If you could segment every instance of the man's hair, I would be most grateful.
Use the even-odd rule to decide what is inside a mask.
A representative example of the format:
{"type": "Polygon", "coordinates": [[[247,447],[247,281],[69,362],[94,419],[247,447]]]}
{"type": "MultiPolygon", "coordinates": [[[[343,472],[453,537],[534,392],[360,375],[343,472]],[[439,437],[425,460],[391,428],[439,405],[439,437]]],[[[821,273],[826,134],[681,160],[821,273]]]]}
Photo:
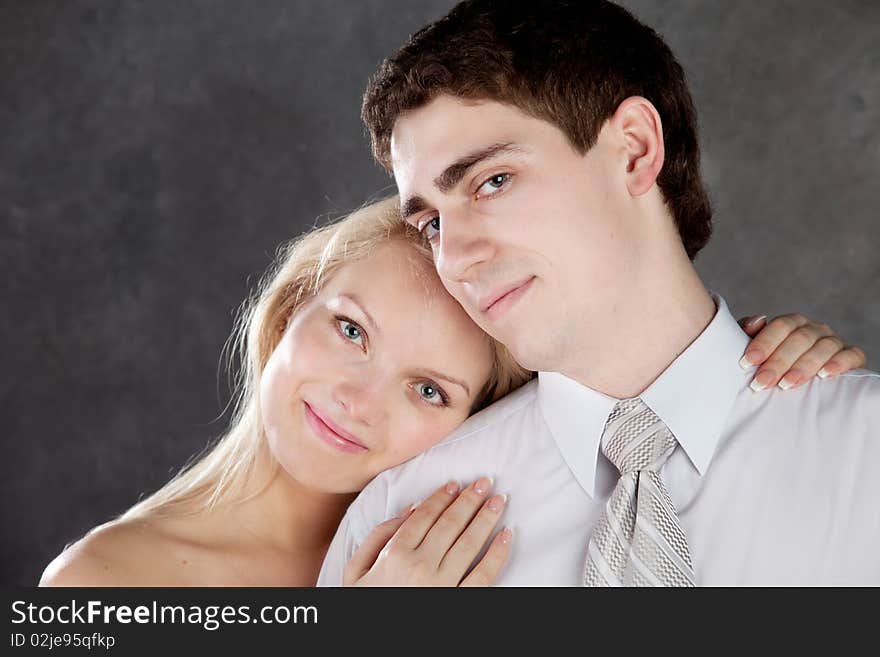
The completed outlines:
{"type": "Polygon", "coordinates": [[[513,106],[528,114],[560,127],[578,153],[584,154],[595,144],[599,131],[624,99],[642,95],[656,107],[661,119],[664,137],[665,161],[657,181],[689,257],[693,259],[711,235],[711,208],[700,174],[696,113],[683,70],[661,37],[619,6],[600,0],[467,0],[458,4],[444,17],[418,31],[396,54],[386,60],[367,86],[361,115],[370,133],[374,156],[390,172],[390,137],[396,121],[404,112],[424,106],[441,94],[476,100],[491,100],[513,106]]]}

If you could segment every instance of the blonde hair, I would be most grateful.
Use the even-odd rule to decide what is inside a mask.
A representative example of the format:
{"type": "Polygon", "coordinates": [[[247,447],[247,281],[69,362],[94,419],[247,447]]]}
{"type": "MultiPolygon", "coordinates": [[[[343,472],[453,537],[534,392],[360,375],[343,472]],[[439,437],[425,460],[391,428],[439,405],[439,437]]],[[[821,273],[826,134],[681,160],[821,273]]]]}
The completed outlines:
{"type": "MultiPolygon", "coordinates": [[[[228,430],[214,445],[195,459],[163,487],[125,512],[121,519],[208,510],[221,503],[243,501],[247,483],[255,485],[254,496],[270,483],[275,470],[268,471],[264,481],[254,482],[253,478],[261,459],[270,459],[260,414],[259,380],[267,361],[280,340],[288,319],[307,301],[319,293],[325,283],[346,263],[367,257],[377,246],[394,239],[406,240],[423,257],[431,261],[431,251],[417,231],[399,218],[399,198],[392,197],[364,207],[339,221],[313,230],[282,246],[275,261],[262,278],[255,293],[244,303],[229,343],[233,378],[233,416],[228,430]]],[[[527,382],[534,374],[519,366],[505,347],[488,336],[493,354],[493,369],[471,412],[476,412],[527,382]]]]}

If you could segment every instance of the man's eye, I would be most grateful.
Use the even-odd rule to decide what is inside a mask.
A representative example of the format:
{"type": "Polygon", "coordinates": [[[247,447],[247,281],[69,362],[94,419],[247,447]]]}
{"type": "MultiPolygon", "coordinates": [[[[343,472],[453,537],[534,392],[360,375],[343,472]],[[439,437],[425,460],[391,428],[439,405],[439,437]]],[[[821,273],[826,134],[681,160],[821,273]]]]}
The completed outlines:
{"type": "Polygon", "coordinates": [[[351,321],[344,318],[336,318],[337,326],[341,334],[347,339],[361,346],[363,345],[363,332],[360,326],[354,322],[351,321]]]}
{"type": "Polygon", "coordinates": [[[436,216],[425,222],[421,225],[420,231],[425,238],[430,242],[432,242],[439,236],[440,230],[440,217],[436,216]]]}
{"type": "Polygon", "coordinates": [[[506,173],[501,173],[492,176],[485,181],[483,183],[477,190],[477,194],[485,196],[490,195],[496,192],[504,186],[509,180],[512,174],[506,173]]]}
{"type": "Polygon", "coordinates": [[[427,402],[433,405],[442,406],[448,405],[448,399],[440,388],[435,384],[431,382],[423,382],[416,385],[415,388],[419,395],[427,402]]]}

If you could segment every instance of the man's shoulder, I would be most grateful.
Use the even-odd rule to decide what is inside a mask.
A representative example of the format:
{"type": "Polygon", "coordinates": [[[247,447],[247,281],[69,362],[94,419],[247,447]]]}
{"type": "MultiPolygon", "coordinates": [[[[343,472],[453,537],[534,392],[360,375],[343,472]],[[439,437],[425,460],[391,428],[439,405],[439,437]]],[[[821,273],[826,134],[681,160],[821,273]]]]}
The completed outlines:
{"type": "Polygon", "coordinates": [[[872,370],[864,369],[854,369],[841,374],[829,379],[825,379],[826,382],[833,381],[839,382],[843,385],[864,386],[868,389],[875,390],[880,386],[880,373],[872,370]]]}
{"type": "Polygon", "coordinates": [[[731,429],[731,435],[740,434],[744,437],[760,437],[760,444],[764,450],[797,448],[801,452],[811,451],[817,455],[839,455],[846,451],[868,449],[873,453],[880,445],[876,438],[880,420],[880,374],[863,368],[824,379],[816,378],[794,390],[776,390],[758,393],[747,390],[740,398],[742,406],[736,422],[731,429]]]}
{"type": "Polygon", "coordinates": [[[853,411],[857,412],[880,413],[880,373],[865,369],[855,369],[831,378],[822,379],[816,378],[806,386],[808,396],[812,396],[818,405],[816,410],[844,405],[853,411]]]}
{"type": "Polygon", "coordinates": [[[425,452],[422,456],[429,454],[435,450],[443,450],[448,446],[473,437],[489,436],[509,422],[514,421],[519,421],[523,415],[531,410],[537,400],[537,379],[533,379],[511,393],[470,417],[456,429],[438,443],[425,452]]]}
{"type": "Polygon", "coordinates": [[[865,369],[856,369],[832,377],[824,378],[815,377],[795,390],[772,390],[768,398],[766,392],[755,394],[747,389],[743,390],[740,399],[750,401],[757,410],[773,412],[786,407],[797,408],[803,413],[822,413],[845,407],[850,411],[880,412],[880,373],[865,369]]]}

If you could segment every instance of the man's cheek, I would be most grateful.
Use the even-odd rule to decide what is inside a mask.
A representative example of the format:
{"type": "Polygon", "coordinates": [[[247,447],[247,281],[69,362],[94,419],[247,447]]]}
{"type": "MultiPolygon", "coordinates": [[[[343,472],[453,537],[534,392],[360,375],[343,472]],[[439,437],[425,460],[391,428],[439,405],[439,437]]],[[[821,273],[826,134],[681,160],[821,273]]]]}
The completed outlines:
{"type": "Polygon", "coordinates": [[[479,325],[482,320],[484,320],[483,313],[479,312],[478,304],[462,287],[446,279],[441,278],[444,287],[455,300],[465,311],[473,321],[479,325]]]}

